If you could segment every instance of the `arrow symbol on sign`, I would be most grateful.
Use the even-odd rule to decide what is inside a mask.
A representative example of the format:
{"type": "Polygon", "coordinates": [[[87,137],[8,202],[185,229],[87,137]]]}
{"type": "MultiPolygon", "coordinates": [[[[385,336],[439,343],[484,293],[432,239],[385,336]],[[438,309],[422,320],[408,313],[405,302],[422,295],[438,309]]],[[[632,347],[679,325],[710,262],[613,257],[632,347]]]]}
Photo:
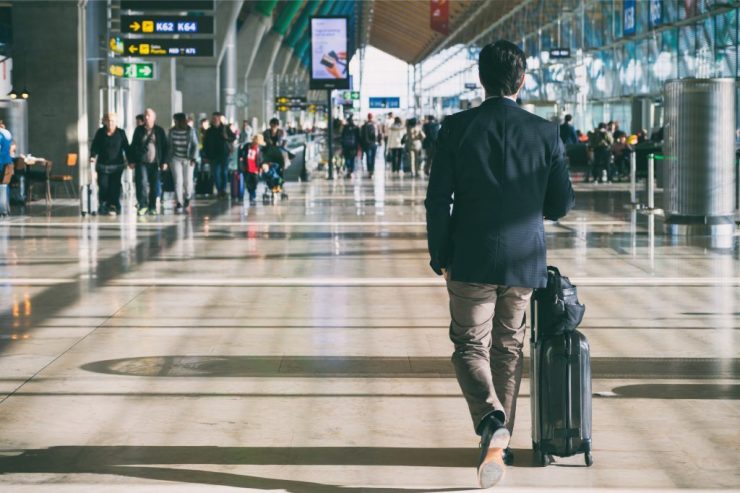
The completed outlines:
{"type": "Polygon", "coordinates": [[[145,75],[143,76],[147,76],[151,75],[152,71],[152,69],[148,66],[143,66],[140,70],[141,74],[145,75]]]}
{"type": "Polygon", "coordinates": [[[134,32],[138,32],[141,26],[137,21],[135,21],[129,26],[134,32]]]}
{"type": "Polygon", "coordinates": [[[131,45],[130,47],[129,45],[129,51],[130,53],[134,53],[138,51],[138,49],[135,45],[131,45]]]}

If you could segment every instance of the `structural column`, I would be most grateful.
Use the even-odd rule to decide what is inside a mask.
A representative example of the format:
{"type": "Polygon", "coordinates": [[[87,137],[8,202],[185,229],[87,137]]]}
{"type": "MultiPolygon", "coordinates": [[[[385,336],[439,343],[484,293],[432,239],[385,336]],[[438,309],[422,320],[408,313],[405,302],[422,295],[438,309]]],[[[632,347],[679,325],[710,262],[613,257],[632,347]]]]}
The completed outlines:
{"type": "Polygon", "coordinates": [[[220,67],[221,98],[224,114],[229,121],[236,121],[236,115],[235,97],[237,92],[237,60],[236,37],[236,25],[232,24],[225,39],[224,49],[224,55],[220,67]]]}
{"type": "Polygon", "coordinates": [[[56,172],[62,171],[66,165],[66,153],[78,153],[80,163],[88,160],[88,138],[86,45],[85,22],[87,2],[53,2],[28,0],[12,3],[12,19],[14,34],[14,56],[13,79],[16,88],[26,86],[31,95],[28,101],[28,152],[52,160],[56,172]]]}

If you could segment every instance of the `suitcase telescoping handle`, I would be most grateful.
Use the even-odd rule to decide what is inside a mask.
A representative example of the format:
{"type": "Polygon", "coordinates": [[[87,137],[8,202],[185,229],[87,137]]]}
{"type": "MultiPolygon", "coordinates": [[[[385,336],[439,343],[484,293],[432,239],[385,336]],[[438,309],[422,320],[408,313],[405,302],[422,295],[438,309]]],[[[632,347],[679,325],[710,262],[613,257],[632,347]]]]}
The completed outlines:
{"type": "Polygon", "coordinates": [[[530,340],[531,344],[535,344],[538,339],[537,331],[538,333],[538,310],[537,293],[537,289],[535,289],[532,295],[530,305],[530,323],[531,327],[530,334],[530,340]]]}

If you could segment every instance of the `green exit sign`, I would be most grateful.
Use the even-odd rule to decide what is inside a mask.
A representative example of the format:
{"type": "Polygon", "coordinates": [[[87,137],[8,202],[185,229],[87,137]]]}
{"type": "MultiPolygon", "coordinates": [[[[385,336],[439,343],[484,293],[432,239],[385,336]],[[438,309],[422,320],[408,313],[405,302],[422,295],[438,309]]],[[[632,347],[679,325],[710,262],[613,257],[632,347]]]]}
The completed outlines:
{"type": "Polygon", "coordinates": [[[114,63],[110,65],[109,70],[110,75],[122,78],[140,80],[153,80],[155,77],[155,63],[151,62],[139,62],[137,63],[114,63]]]}

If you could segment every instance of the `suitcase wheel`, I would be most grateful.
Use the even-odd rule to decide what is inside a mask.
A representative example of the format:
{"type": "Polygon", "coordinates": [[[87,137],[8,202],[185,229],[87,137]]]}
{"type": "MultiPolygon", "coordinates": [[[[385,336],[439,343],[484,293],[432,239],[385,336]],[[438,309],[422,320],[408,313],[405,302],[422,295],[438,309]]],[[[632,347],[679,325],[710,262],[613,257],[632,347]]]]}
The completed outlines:
{"type": "Polygon", "coordinates": [[[589,451],[585,453],[585,463],[587,467],[591,467],[593,464],[593,457],[591,451],[589,451]]]}
{"type": "Polygon", "coordinates": [[[545,467],[549,465],[553,461],[551,456],[543,452],[537,447],[534,452],[535,452],[535,461],[537,466],[541,467],[545,467]]]}
{"type": "Polygon", "coordinates": [[[81,216],[84,217],[86,216],[86,212],[82,211],[84,212],[81,212],[81,216]]]}

